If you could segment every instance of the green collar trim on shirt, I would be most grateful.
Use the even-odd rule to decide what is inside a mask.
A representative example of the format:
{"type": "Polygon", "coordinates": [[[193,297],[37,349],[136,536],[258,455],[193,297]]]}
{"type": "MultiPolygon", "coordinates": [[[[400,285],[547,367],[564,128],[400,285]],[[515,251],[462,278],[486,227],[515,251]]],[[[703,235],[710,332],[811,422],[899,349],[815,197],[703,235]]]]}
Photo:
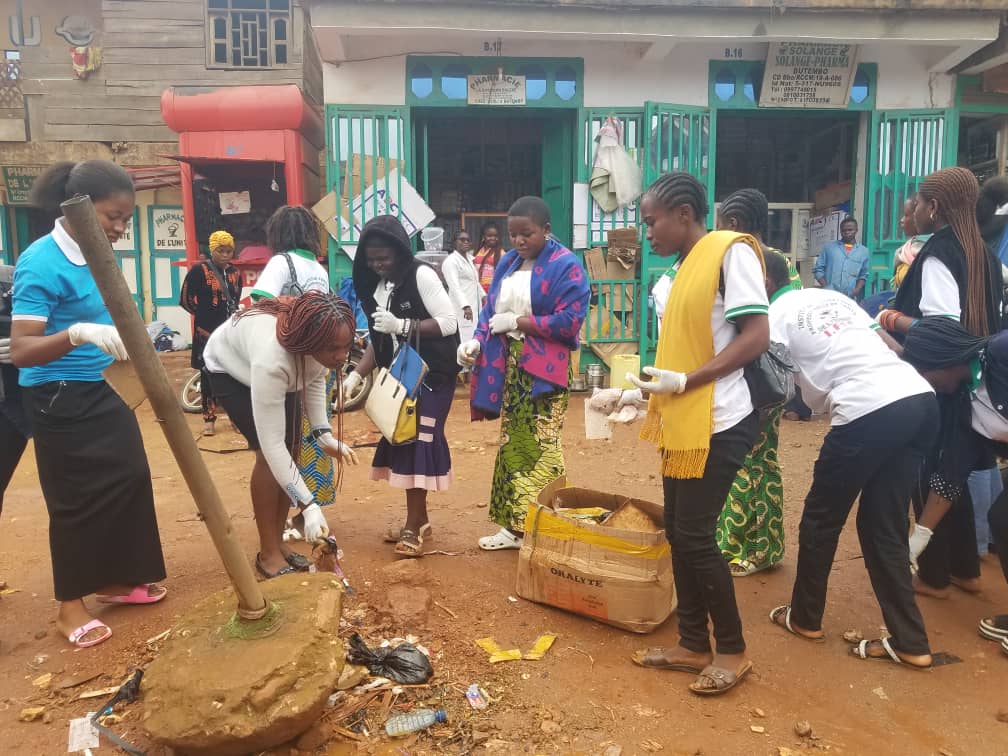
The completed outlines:
{"type": "Polygon", "coordinates": [[[789,280],[789,283],[782,287],[777,290],[769,299],[769,303],[772,304],[783,295],[794,290],[793,285],[789,280]]]}
{"type": "Polygon", "coordinates": [[[308,250],[303,249],[299,248],[294,248],[296,249],[289,250],[290,253],[311,261],[316,261],[316,257],[314,253],[308,250]]]}
{"type": "Polygon", "coordinates": [[[672,259],[668,267],[662,275],[668,276],[670,278],[674,278],[677,272],[676,266],[680,263],[680,256],[681,255],[677,254],[672,257],[672,259]]]}
{"type": "Polygon", "coordinates": [[[971,393],[976,391],[980,387],[983,371],[979,356],[972,358],[969,364],[970,375],[968,380],[967,387],[971,393]]]}

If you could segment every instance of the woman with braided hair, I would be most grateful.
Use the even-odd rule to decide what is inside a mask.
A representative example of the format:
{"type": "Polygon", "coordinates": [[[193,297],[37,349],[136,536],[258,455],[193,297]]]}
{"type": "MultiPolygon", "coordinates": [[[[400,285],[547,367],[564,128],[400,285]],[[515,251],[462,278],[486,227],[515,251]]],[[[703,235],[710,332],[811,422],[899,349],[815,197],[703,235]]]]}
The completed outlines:
{"type": "MultiPolygon", "coordinates": [[[[918,233],[933,233],[908,270],[894,300],[893,309],[881,311],[875,319],[886,330],[902,341],[916,319],[940,315],[958,322],[974,336],[987,336],[1001,331],[1002,269],[985,245],[976,218],[979,184],[971,171],[963,168],[947,168],[928,175],[919,187],[913,221],[918,233]]],[[[943,599],[953,584],[969,592],[977,592],[980,570],[973,511],[965,479],[959,484],[958,455],[935,450],[924,474],[921,490],[928,491],[926,506],[934,512],[949,512],[948,517],[938,516],[939,525],[932,534],[930,528],[918,523],[913,534],[919,550],[930,541],[932,546],[920,556],[915,589],[921,594],[943,599]]],[[[943,396],[939,401],[942,417],[941,436],[946,437],[950,428],[961,427],[963,406],[943,396]]],[[[919,516],[925,505],[915,496],[914,507],[919,516]]],[[[978,469],[990,468],[991,462],[977,461],[978,469]]]]}
{"type": "Polygon", "coordinates": [[[689,690],[699,695],[719,695],[736,686],[753,668],[746,651],[731,573],[715,541],[716,524],[734,480],[756,438],[759,423],[742,370],[769,346],[768,305],[760,244],[753,236],[727,231],[706,232],[707,200],[704,186],[689,173],[676,172],[663,175],[645,192],[640,205],[648,240],[656,254],[665,257],[680,254],[661,324],[655,365],[643,370],[652,380],[645,382],[627,375],[641,390],[625,391],[620,403],[637,402],[645,390],[651,395],[641,437],[658,445],[663,479],[666,535],[672,550],[680,638],[677,646],[639,651],[633,661],[643,666],[698,674],[689,690]],[[712,649],[709,622],[713,624],[716,648],[712,649]]]}
{"type": "MultiPolygon", "coordinates": [[[[967,462],[985,449],[1001,456],[1008,456],[1008,346],[1008,330],[989,337],[974,337],[959,324],[947,318],[924,318],[916,323],[907,334],[903,351],[904,359],[914,365],[936,390],[967,406],[966,422],[953,429],[944,429],[940,440],[943,451],[948,450],[967,462]]],[[[987,517],[991,533],[1005,578],[1008,581],[1008,491],[1003,491],[992,504],[987,517]]],[[[1008,655],[1008,613],[981,619],[978,630],[982,636],[1000,643],[1003,651],[1008,655]]],[[[934,524],[934,513],[926,506],[920,521],[934,524]]],[[[968,475],[969,464],[960,464],[960,482],[968,475]]],[[[916,546],[911,538],[911,553],[916,546]]]]}
{"type": "MultiPolygon", "coordinates": [[[[777,456],[779,429],[783,408],[776,408],[763,417],[756,444],[750,451],[732,486],[718,521],[716,534],[718,545],[734,577],[743,577],[771,567],[782,559],[784,551],[783,510],[783,483],[777,456]]],[[[735,192],[722,201],[718,210],[718,229],[750,234],[760,243],[767,269],[773,264],[777,270],[784,269],[790,279],[785,286],[768,293],[771,303],[785,292],[801,288],[800,279],[783,253],[764,244],[763,239],[767,227],[768,205],[765,195],[757,189],[743,189],[735,192]]]]}
{"type": "Polygon", "coordinates": [[[311,433],[325,453],[337,460],[337,487],[341,478],[343,465],[357,463],[356,453],[342,441],[342,413],[337,414],[337,434],[334,438],[327,412],[326,378],[330,370],[342,370],[355,334],[355,316],[346,302],[332,293],[312,291],[296,298],[284,297],[266,299],[241,312],[212,333],[203,354],[215,395],[256,455],[249,485],[260,543],[255,567],[266,579],[308,568],[306,559],[283,544],[282,535],[291,502],[300,509],[305,521],[305,539],[310,543],[329,534],[327,522],[295,462],[299,444],[299,398],[312,425],[311,433]]]}

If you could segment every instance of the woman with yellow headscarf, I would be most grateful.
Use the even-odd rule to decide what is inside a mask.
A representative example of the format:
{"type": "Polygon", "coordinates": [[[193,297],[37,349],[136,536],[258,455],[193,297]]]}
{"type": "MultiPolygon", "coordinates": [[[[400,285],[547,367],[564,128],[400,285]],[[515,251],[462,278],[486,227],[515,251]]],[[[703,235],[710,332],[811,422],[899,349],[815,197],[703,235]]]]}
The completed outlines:
{"type": "Polygon", "coordinates": [[[210,258],[199,262],[190,269],[183,283],[180,298],[180,305],[194,316],[191,362],[192,367],[203,372],[201,384],[204,435],[213,435],[216,418],[216,402],[212,394],[203,361],[203,351],[211,333],[237,311],[241,289],[240,272],[231,262],[234,254],[234,239],[228,231],[218,230],[209,236],[210,258]]]}

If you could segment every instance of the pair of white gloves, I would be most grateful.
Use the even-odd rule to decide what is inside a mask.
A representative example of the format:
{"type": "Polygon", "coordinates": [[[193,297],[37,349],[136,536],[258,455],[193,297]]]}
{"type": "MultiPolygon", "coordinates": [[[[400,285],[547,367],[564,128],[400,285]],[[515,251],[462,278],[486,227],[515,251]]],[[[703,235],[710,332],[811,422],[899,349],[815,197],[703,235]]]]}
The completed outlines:
{"type": "MultiPolygon", "coordinates": [[[[491,334],[496,335],[505,334],[518,330],[518,316],[510,312],[503,312],[492,315],[488,323],[491,334]]],[[[477,340],[472,339],[460,344],[457,350],[457,364],[462,367],[471,367],[475,362],[481,351],[481,345],[477,340]]]]}

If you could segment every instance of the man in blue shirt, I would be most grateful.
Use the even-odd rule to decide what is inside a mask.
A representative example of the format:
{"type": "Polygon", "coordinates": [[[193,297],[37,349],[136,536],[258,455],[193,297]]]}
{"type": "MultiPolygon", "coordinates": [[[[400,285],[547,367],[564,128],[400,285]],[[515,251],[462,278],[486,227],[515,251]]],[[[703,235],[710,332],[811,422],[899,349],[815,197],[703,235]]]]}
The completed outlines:
{"type": "Polygon", "coordinates": [[[858,226],[857,221],[848,216],[842,222],[840,226],[841,240],[829,242],[823,246],[814,268],[814,276],[820,287],[839,292],[859,301],[862,297],[868,275],[870,255],[868,248],[856,241],[858,226]]]}

